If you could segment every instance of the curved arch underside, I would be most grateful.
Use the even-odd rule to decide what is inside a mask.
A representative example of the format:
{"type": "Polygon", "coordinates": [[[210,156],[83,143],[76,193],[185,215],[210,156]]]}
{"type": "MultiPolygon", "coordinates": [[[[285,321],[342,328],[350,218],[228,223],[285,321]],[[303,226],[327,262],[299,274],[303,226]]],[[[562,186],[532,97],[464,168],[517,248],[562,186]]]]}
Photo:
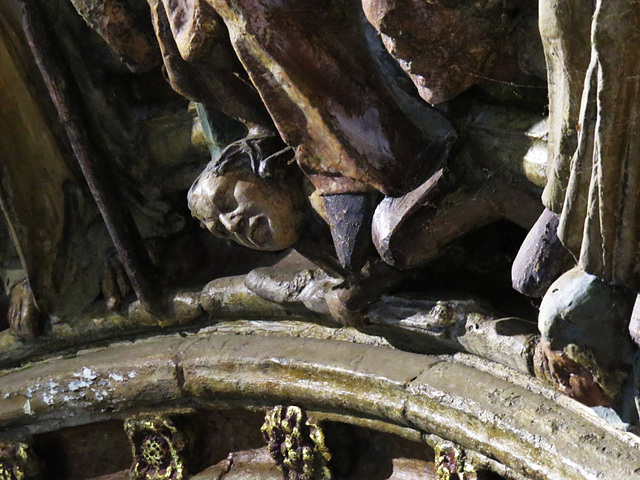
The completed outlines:
{"type": "Polygon", "coordinates": [[[8,434],[21,435],[53,431],[61,428],[115,418],[121,419],[133,414],[188,407],[209,408],[263,408],[279,404],[296,404],[326,416],[337,415],[354,423],[365,422],[383,429],[413,431],[424,436],[432,433],[478,453],[489,462],[504,466],[506,477],[568,480],[606,478],[632,478],[640,473],[640,440],[606,424],[588,409],[526,377],[498,365],[466,355],[430,356],[340,341],[200,332],[196,334],[163,336],[82,352],[71,358],[56,359],[25,367],[0,377],[0,425],[8,434]]]}

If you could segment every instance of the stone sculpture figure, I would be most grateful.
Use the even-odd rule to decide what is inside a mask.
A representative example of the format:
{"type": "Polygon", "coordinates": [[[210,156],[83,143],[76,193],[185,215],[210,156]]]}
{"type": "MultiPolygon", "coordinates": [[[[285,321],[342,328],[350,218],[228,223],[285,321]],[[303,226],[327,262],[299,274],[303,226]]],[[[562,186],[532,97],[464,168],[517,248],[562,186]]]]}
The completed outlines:
{"type": "MultiPolygon", "coordinates": [[[[252,227],[252,235],[238,233],[240,225],[213,208],[221,197],[192,203],[199,217],[212,230],[252,249],[279,250],[292,246],[329,270],[348,277],[351,288],[372,274],[359,272],[367,262],[382,263],[373,250],[371,231],[373,212],[382,195],[387,195],[386,209],[403,210],[392,199],[436,183],[438,192],[454,188],[450,174],[440,181],[442,166],[456,133],[444,116],[394,80],[400,72],[365,17],[365,13],[385,40],[387,49],[403,66],[410,57],[420,69],[409,72],[424,99],[434,103],[447,99],[489,76],[496,78],[511,75],[515,64],[514,39],[519,23],[509,24],[525,5],[517,0],[469,8],[454,2],[436,2],[423,8],[409,1],[399,2],[396,8],[381,2],[358,2],[325,1],[311,5],[295,2],[274,5],[268,2],[147,1],[159,51],[149,42],[150,28],[144,25],[144,8],[137,2],[73,0],[74,7],[134,72],[149,70],[161,58],[168,81],[176,92],[202,104],[201,111],[214,108],[245,125],[246,136],[232,143],[200,178],[200,188],[191,189],[194,195],[216,195],[224,191],[246,197],[259,193],[258,182],[265,188],[255,206],[281,197],[283,211],[294,211],[279,233],[262,227],[278,211],[248,217],[245,227],[252,227]],[[336,251],[332,256],[324,241],[302,245],[322,229],[299,187],[286,188],[286,196],[267,198],[274,188],[269,169],[259,171],[280,157],[290,159],[291,153],[315,190],[315,206],[330,227],[336,251]],[[438,60],[429,65],[418,50],[399,55],[411,34],[427,45],[438,60]],[[428,25],[420,31],[410,24],[405,36],[400,38],[398,18],[422,18],[428,25]],[[249,159],[251,175],[239,180],[234,165],[240,157],[249,159]],[[484,38],[477,47],[465,32],[465,24],[484,38]],[[298,238],[303,215],[316,219],[303,222],[310,234],[298,238]],[[439,38],[439,27],[461,34],[439,38]],[[236,192],[236,185],[254,185],[248,191],[236,192]],[[448,68],[462,72],[456,83],[448,68]],[[500,28],[495,29],[493,20],[499,20],[500,28]],[[287,198],[294,198],[289,210],[287,198]],[[278,36],[270,33],[278,26],[278,36]]],[[[504,182],[492,183],[479,202],[474,185],[461,194],[418,195],[432,210],[438,202],[458,201],[469,209],[468,220],[449,228],[446,219],[430,230],[431,217],[412,214],[416,206],[400,215],[404,228],[393,230],[394,242],[379,234],[375,244],[384,261],[402,267],[413,267],[435,257],[440,249],[430,244],[409,261],[398,261],[396,253],[384,250],[387,243],[394,249],[406,247],[407,224],[433,231],[439,246],[479,226],[505,216],[527,227],[530,223],[524,208],[511,210],[504,200],[512,195],[504,182]],[[416,217],[405,223],[406,215],[416,217]]],[[[481,191],[487,184],[480,178],[477,186],[481,191]]],[[[397,271],[382,267],[385,274],[397,271]]]]}
{"type": "MultiPolygon", "coordinates": [[[[195,79],[194,75],[216,76],[219,71],[203,63],[204,54],[186,54],[187,47],[179,45],[181,38],[206,38],[208,34],[202,25],[219,13],[229,30],[232,44],[284,141],[294,149],[296,162],[312,183],[323,204],[320,208],[330,227],[341,266],[354,278],[373,253],[371,246],[371,219],[379,193],[393,197],[402,196],[424,183],[443,161],[455,136],[450,125],[443,116],[407,93],[400,93],[397,85],[382,76],[385,68],[370,38],[372,30],[356,2],[287,3],[235,2],[184,3],[151,2],[152,12],[169,79],[176,90],[243,121],[249,130],[248,137],[229,147],[199,180],[199,186],[191,191],[191,204],[197,217],[210,224],[211,230],[223,235],[219,222],[214,226],[211,205],[195,196],[206,195],[207,190],[218,192],[222,171],[226,156],[245,153],[256,156],[250,163],[259,164],[264,157],[277,154],[282,145],[251,133],[253,125],[213,97],[222,93],[195,79]],[[278,26],[278,36],[270,33],[278,26]],[[212,6],[215,11],[202,14],[212,6]],[[183,74],[195,68],[192,75],[183,74]],[[359,53],[347,56],[346,51],[359,53]]],[[[509,37],[509,28],[502,28],[476,50],[467,37],[444,42],[433,32],[425,38],[442,56],[432,69],[432,78],[425,81],[434,93],[427,100],[442,101],[475,83],[483,76],[476,72],[449,92],[450,82],[440,82],[450,55],[458,55],[465,69],[468,63],[494,65],[495,58],[504,46],[495,39],[509,37]]],[[[500,216],[493,200],[478,202],[463,196],[472,212],[473,221],[453,233],[439,230],[442,244],[500,216]]],[[[428,8],[436,17],[428,29],[436,29],[436,20],[449,20],[459,29],[474,16],[457,6],[438,4],[428,8]]],[[[364,6],[370,16],[377,12],[376,27],[381,28],[385,12],[382,6],[369,2],[364,6]]],[[[506,7],[509,13],[517,12],[518,2],[494,5],[484,13],[490,17],[506,7]]],[[[416,12],[425,17],[425,11],[408,2],[401,3],[404,18],[416,12]]],[[[239,243],[252,248],[263,248],[234,233],[237,227],[229,224],[231,235],[239,243]]],[[[478,29],[487,37],[492,24],[478,21],[478,29]]],[[[507,217],[514,218],[528,226],[530,220],[507,213],[507,217]]],[[[437,249],[429,249],[428,258],[433,258],[437,249]]],[[[391,259],[376,245],[387,263],[391,259]]],[[[289,240],[277,246],[293,245],[289,240]]],[[[417,265],[409,262],[402,267],[417,265]]]]}
{"type": "Polygon", "coordinates": [[[640,289],[639,262],[640,236],[637,187],[640,180],[640,167],[637,161],[638,75],[639,61],[636,45],[639,39],[640,8],[636,2],[625,0],[586,2],[548,0],[540,3],[540,27],[548,65],[550,113],[549,151],[550,161],[549,180],[542,199],[547,209],[523,246],[514,268],[514,285],[525,293],[537,294],[549,287],[541,306],[539,324],[543,337],[537,363],[540,374],[550,379],[569,394],[588,404],[613,404],[619,395],[632,358],[632,348],[627,328],[635,293],[640,289]],[[562,274],[571,260],[568,252],[577,260],[577,268],[562,274]]]}

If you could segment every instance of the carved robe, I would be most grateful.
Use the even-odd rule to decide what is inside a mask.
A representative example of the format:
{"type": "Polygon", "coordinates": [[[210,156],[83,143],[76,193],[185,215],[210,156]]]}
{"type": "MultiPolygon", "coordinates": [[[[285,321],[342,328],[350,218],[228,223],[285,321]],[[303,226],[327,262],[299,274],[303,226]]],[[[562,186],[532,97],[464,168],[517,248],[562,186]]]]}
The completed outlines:
{"type": "Polygon", "coordinates": [[[436,138],[433,132],[446,135],[448,125],[433,112],[427,111],[434,126],[430,139],[398,105],[382,79],[367,43],[361,22],[363,18],[359,2],[330,0],[310,1],[289,0],[280,2],[248,0],[210,0],[227,25],[235,49],[262,97],[284,140],[297,149],[297,159],[303,170],[322,194],[354,193],[375,189],[388,195],[403,194],[421,184],[441,161],[443,154],[442,137],[436,138]]]}
{"type": "Polygon", "coordinates": [[[591,23],[591,56],[585,79],[578,119],[575,123],[576,82],[581,66],[578,36],[585,31],[584,19],[591,10],[591,2],[549,0],[541,3],[543,39],[550,68],[551,150],[550,180],[544,195],[545,206],[560,214],[559,237],[576,257],[584,270],[606,281],[636,289],[640,289],[640,138],[638,134],[638,120],[640,109],[640,4],[633,0],[597,0],[591,23]],[[554,15],[557,28],[555,38],[545,28],[545,14],[554,15]],[[571,157],[566,146],[571,144],[572,127],[577,133],[577,148],[571,157]]]}
{"type": "Polygon", "coordinates": [[[228,75],[219,67],[207,68],[204,54],[185,55],[184,39],[202,37],[208,33],[197,32],[205,23],[193,19],[212,7],[222,18],[227,26],[233,47],[285,142],[295,148],[299,165],[321,194],[353,193],[376,190],[391,195],[406,193],[426,179],[443,160],[452,131],[450,125],[440,114],[425,107],[421,119],[428,127],[420,128],[398,104],[388,86],[384,84],[380,69],[372,55],[363,28],[363,15],[358,1],[294,1],[220,0],[172,2],[149,0],[169,77],[176,89],[182,76],[182,91],[187,92],[189,84],[199,84],[198,95],[186,95],[214,106],[237,118],[224,104],[225,90],[206,88],[207,76],[228,75]],[[177,67],[190,69],[198,78],[177,72],[177,67]],[[166,37],[170,29],[162,24],[170,24],[174,40],[166,37]],[[178,50],[183,58],[176,60],[178,50]]]}

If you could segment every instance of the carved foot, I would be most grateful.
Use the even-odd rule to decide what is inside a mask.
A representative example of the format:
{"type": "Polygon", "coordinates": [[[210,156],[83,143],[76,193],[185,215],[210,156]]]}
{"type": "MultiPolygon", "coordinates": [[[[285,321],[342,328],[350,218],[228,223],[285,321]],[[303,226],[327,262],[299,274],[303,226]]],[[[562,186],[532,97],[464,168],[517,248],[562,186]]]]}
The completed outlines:
{"type": "Polygon", "coordinates": [[[354,297],[355,287],[349,288],[337,288],[327,293],[325,299],[331,315],[339,324],[351,327],[364,327],[368,322],[365,309],[350,309],[348,306],[353,295],[354,297]]]}
{"type": "Polygon", "coordinates": [[[109,310],[117,310],[121,305],[123,299],[130,295],[133,291],[130,282],[122,264],[116,254],[114,254],[108,257],[104,266],[101,282],[101,289],[106,302],[106,305],[109,310]]]}
{"type": "Polygon", "coordinates": [[[347,326],[360,327],[368,323],[367,315],[368,308],[385,294],[389,292],[401,282],[407,278],[407,274],[380,261],[376,261],[367,264],[361,271],[351,277],[347,286],[338,286],[326,294],[326,301],[332,317],[340,323],[347,326]]]}
{"type": "Polygon", "coordinates": [[[552,383],[569,396],[590,406],[603,405],[610,406],[616,403],[629,373],[633,358],[634,348],[627,329],[635,295],[620,287],[607,284],[575,267],[564,274],[550,287],[541,304],[539,316],[539,328],[542,336],[534,362],[536,375],[552,383]]]}
{"type": "Polygon", "coordinates": [[[12,287],[10,294],[10,303],[8,313],[8,322],[11,329],[20,336],[28,338],[35,338],[43,333],[45,315],[38,310],[32,291],[26,279],[12,287]]]}
{"type": "Polygon", "coordinates": [[[575,261],[570,253],[560,241],[557,235],[559,216],[546,208],[528,234],[524,241],[512,266],[512,285],[515,290],[525,295],[533,297],[542,297],[549,287],[561,274],[575,265],[575,261]]]}

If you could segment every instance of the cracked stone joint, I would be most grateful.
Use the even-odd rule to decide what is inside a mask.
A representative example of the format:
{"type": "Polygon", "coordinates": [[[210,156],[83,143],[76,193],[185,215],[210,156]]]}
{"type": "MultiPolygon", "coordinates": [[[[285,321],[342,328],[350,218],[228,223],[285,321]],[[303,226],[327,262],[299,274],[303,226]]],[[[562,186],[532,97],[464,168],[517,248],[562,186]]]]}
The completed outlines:
{"type": "Polygon", "coordinates": [[[331,459],[331,455],[325,443],[324,433],[320,427],[308,419],[305,411],[296,406],[276,406],[266,414],[264,423],[261,429],[263,436],[269,447],[270,452],[285,480],[334,480],[328,464],[331,459]]]}
{"type": "Polygon", "coordinates": [[[436,476],[437,480],[478,480],[478,475],[475,467],[466,461],[466,454],[464,449],[458,445],[450,442],[442,442],[436,445],[435,450],[436,476]]]}
{"type": "Polygon", "coordinates": [[[182,480],[187,478],[185,468],[184,453],[187,445],[186,438],[178,429],[169,418],[158,416],[130,418],[125,421],[124,428],[131,446],[133,461],[130,472],[132,480],[182,480]]]}

